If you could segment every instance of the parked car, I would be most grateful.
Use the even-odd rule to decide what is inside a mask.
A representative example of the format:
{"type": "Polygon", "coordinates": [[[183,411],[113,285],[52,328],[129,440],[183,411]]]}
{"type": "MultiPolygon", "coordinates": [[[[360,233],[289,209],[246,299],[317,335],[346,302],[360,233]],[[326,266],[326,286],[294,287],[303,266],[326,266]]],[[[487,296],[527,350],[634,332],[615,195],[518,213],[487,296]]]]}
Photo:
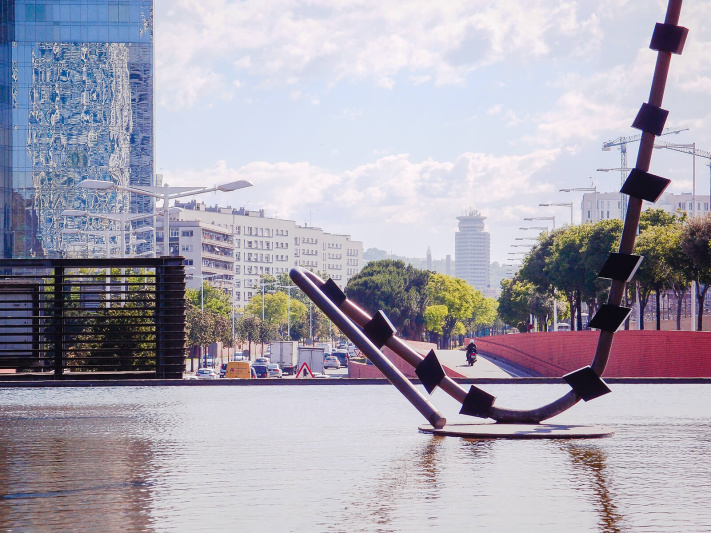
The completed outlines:
{"type": "Polygon", "coordinates": [[[211,379],[218,379],[218,374],[211,368],[199,368],[196,373],[196,379],[200,380],[211,379]]]}
{"type": "Polygon", "coordinates": [[[254,370],[257,378],[267,378],[268,376],[268,368],[267,364],[257,363],[251,366],[254,370]]]}
{"type": "Polygon", "coordinates": [[[274,363],[272,363],[267,366],[268,373],[268,377],[273,378],[271,377],[282,378],[283,374],[281,369],[278,364],[274,363]]]}
{"type": "Polygon", "coordinates": [[[332,356],[336,357],[342,367],[346,367],[348,366],[348,362],[349,356],[348,352],[344,350],[338,350],[333,352],[332,356]]]}
{"type": "Polygon", "coordinates": [[[324,358],[324,362],[323,365],[324,369],[329,368],[331,368],[340,369],[341,367],[340,363],[338,359],[335,355],[329,355],[324,358]]]}

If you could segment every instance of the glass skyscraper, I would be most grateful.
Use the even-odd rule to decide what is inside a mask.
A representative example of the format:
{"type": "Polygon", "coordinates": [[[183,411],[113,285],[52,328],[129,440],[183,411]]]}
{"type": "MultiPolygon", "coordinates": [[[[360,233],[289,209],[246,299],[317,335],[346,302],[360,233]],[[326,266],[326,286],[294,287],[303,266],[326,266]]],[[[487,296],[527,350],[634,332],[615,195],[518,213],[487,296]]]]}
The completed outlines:
{"type": "MultiPolygon", "coordinates": [[[[111,213],[153,213],[153,202],[151,198],[113,189],[111,193],[76,186],[86,179],[110,181],[123,186],[154,186],[153,92],[153,0],[0,0],[0,232],[3,258],[62,257],[83,246],[85,254],[97,253],[92,247],[104,248],[119,242],[124,222],[111,221],[111,213]],[[90,212],[83,216],[67,216],[67,210],[90,212]]],[[[144,242],[134,252],[152,251],[153,234],[139,236],[144,242]]],[[[133,228],[151,225],[151,218],[130,222],[133,228]]]]}

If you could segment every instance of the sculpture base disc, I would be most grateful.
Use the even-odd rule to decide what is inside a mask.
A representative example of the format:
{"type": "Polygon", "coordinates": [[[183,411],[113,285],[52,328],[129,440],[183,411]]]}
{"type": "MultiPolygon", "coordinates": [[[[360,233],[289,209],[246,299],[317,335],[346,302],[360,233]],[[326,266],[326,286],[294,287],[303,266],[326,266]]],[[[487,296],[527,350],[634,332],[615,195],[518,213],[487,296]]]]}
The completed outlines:
{"type": "Polygon", "coordinates": [[[418,427],[420,432],[441,436],[451,436],[476,439],[578,439],[601,438],[612,436],[615,432],[603,426],[568,425],[564,424],[519,424],[497,423],[456,423],[447,425],[441,429],[436,429],[428,423],[418,427]]]}

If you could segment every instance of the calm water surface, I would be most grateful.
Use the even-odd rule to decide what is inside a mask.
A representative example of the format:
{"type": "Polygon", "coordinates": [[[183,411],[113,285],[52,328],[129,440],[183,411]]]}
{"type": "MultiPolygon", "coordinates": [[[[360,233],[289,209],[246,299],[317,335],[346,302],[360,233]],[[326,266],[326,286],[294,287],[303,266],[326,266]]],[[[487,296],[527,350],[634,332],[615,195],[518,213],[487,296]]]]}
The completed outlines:
{"type": "MultiPolygon", "coordinates": [[[[561,423],[602,424],[615,428],[616,436],[607,439],[563,441],[475,441],[418,434],[421,416],[391,386],[237,387],[175,387],[24,389],[0,389],[0,531],[273,531],[277,532],[568,531],[711,531],[711,385],[613,385],[613,394],[575,407],[552,421],[561,423]]],[[[563,385],[491,385],[484,387],[508,407],[533,407],[559,396],[563,385]]],[[[461,421],[454,401],[439,391],[432,400],[452,421],[461,421]]]]}

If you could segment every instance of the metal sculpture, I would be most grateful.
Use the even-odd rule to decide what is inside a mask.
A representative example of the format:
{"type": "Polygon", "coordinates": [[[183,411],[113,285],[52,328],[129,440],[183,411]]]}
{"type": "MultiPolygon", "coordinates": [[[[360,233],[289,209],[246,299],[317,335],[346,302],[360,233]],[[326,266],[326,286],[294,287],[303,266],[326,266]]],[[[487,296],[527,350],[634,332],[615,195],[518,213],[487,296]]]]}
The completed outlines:
{"type": "Polygon", "coordinates": [[[598,277],[612,280],[607,303],[602,305],[588,325],[600,331],[597,348],[591,365],[563,376],[572,389],[553,402],[531,410],[508,409],[495,404],[496,398],[474,385],[467,391],[446,375],[433,350],[424,358],[395,335],[395,329],[381,310],[372,317],[348,299],[332,280],[324,281],[314,274],[301,268],[295,268],[290,271],[291,278],[324,312],[427,419],[435,429],[442,429],[447,421],[383,354],[380,350],[384,344],[413,367],[429,394],[438,386],[462,405],[459,413],[509,424],[538,424],[565,411],[581,400],[588,401],[611,391],[601,378],[608,361],[614,335],[631,312],[631,308],[621,306],[626,284],[631,280],[643,258],[632,253],[639,224],[642,201],[656,202],[671,180],[648,173],[656,136],[662,135],[668,112],[661,107],[672,54],[681,54],[688,32],[686,28],[678,26],[682,0],[669,0],[664,23],[656,24],[649,47],[658,54],[648,103],[643,103],[632,126],[642,132],[636,164],[620,191],[630,197],[618,251],[610,254],[598,277]]]}

